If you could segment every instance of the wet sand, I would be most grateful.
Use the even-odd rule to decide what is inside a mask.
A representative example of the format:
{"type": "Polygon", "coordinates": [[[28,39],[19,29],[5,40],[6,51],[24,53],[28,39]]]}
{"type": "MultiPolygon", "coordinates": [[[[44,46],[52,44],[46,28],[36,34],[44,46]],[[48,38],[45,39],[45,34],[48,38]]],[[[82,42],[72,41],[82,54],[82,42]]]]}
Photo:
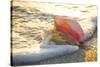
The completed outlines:
{"type": "Polygon", "coordinates": [[[96,62],[97,60],[97,35],[98,34],[94,33],[93,37],[88,40],[84,43],[82,44],[85,45],[84,48],[80,48],[79,50],[72,53],[67,54],[60,56],[55,57],[40,61],[41,62],[35,62],[33,63],[34,62],[26,63],[17,64],[18,66],[21,65],[38,65],[51,64],[56,64],[69,63],[75,63],[80,62],[78,63],[85,62],[96,62]]]}
{"type": "Polygon", "coordinates": [[[40,62],[39,64],[56,64],[57,63],[58,64],[58,63],[77,63],[77,62],[94,62],[94,61],[97,61],[97,37],[95,33],[94,36],[82,45],[86,45],[86,46],[84,46],[84,48],[80,48],[80,50],[76,51],[77,52],[71,53],[71,54],[66,54],[67,55],[59,56],[59,57],[51,58],[52,59],[45,60],[40,62]],[[95,56],[90,56],[90,55],[95,55],[95,56]],[[88,45],[88,46],[87,45],[88,45]],[[88,54],[88,55],[87,55],[88,54]]]}
{"type": "MultiPolygon", "coordinates": [[[[12,53],[16,54],[31,53],[34,51],[34,52],[39,50],[39,48],[36,48],[40,45],[36,45],[34,44],[39,44],[41,42],[41,38],[37,38],[40,37],[40,32],[45,28],[51,27],[53,25],[54,19],[54,15],[42,13],[39,10],[35,9],[30,9],[32,8],[31,6],[28,10],[26,6],[24,7],[20,7],[21,5],[21,3],[16,3],[18,4],[14,4],[12,14],[12,53]],[[34,35],[37,34],[37,36],[34,35]]],[[[91,61],[92,62],[97,60],[97,36],[96,32],[95,32],[92,37],[83,43],[84,46],[85,44],[84,48],[81,48],[77,51],[73,53],[63,55],[63,56],[56,57],[41,61],[37,63],[27,63],[31,65],[36,64],[49,64],[66,63],[73,63],[80,62],[84,62],[88,61],[87,62],[91,61]]],[[[95,17],[96,15],[95,10],[93,11],[90,10],[96,9],[95,8],[94,5],[92,9],[92,6],[84,6],[88,8],[84,9],[80,10],[82,9],[79,10],[84,14],[88,14],[89,10],[92,17],[95,17]]],[[[68,9],[76,9],[78,6],[75,7],[74,5],[70,6],[67,5],[68,9]]],[[[25,65],[28,65],[26,64],[22,63],[25,65]]]]}

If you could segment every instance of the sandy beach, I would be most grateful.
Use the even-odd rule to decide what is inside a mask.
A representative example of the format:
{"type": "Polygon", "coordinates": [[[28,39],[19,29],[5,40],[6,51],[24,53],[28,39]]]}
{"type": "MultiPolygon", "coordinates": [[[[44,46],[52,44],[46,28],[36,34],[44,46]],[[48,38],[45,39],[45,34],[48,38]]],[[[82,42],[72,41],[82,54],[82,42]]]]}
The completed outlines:
{"type": "Polygon", "coordinates": [[[46,60],[42,61],[39,63],[37,64],[52,64],[65,63],[71,63],[84,62],[93,62],[97,61],[97,56],[96,58],[97,52],[96,54],[97,48],[97,36],[96,35],[98,34],[94,34],[94,36],[88,41],[83,44],[88,45],[88,47],[86,46],[83,48],[82,48],[79,50],[75,52],[70,54],[66,54],[66,55],[53,58],[46,60]],[[88,55],[87,56],[87,54],[88,54],[88,55]],[[95,56],[92,56],[93,55],[95,56]]]}
{"type": "MultiPolygon", "coordinates": [[[[44,5],[42,6],[38,6],[38,8],[36,4],[39,4],[37,3],[29,3],[27,4],[31,4],[27,6],[26,4],[28,3],[24,2],[15,2],[17,1],[13,2],[12,9],[12,33],[11,31],[12,35],[12,49],[11,47],[13,55],[20,54],[29,54],[33,52],[38,52],[39,50],[39,45],[40,47],[39,42],[40,44],[42,40],[41,35],[40,33],[43,32],[43,29],[48,29],[54,25],[54,19],[55,15],[51,14],[48,12],[50,14],[45,14],[45,12],[43,12],[43,9],[45,9],[44,11],[48,10],[45,8],[40,8],[42,7],[48,4],[45,4],[41,3],[40,5],[44,5]],[[33,6],[34,4],[34,7],[31,6],[33,6]],[[37,8],[39,9],[36,9],[37,8]]],[[[79,50],[69,54],[65,54],[65,55],[52,58],[40,61],[40,62],[34,64],[53,64],[64,63],[68,63],[85,62],[92,62],[97,61],[97,31],[95,30],[94,32],[86,33],[87,34],[92,34],[90,33],[94,34],[87,40],[83,43],[81,44],[85,46],[79,49],[79,50]]],[[[84,5],[86,6],[75,5],[65,4],[64,7],[68,7],[64,10],[68,10],[70,9],[72,11],[77,10],[78,13],[78,9],[80,11],[80,15],[84,15],[82,16],[87,18],[82,19],[80,18],[78,22],[83,22],[81,23],[88,22],[88,19],[92,18],[97,17],[96,10],[96,6],[92,5],[84,5]],[[86,17],[89,16],[89,18],[86,17]]],[[[24,64],[24,63],[20,65],[26,65],[30,64],[31,65],[35,63],[26,63],[24,64]]],[[[84,27],[85,32],[89,30],[90,29],[85,30],[85,28],[84,27]]],[[[55,6],[55,5],[54,3],[52,7],[55,6]]],[[[56,6],[60,6],[58,5],[56,3],[56,6]]],[[[87,25],[83,25],[83,27],[85,26],[87,25]]],[[[47,5],[51,6],[50,5],[50,4],[47,5]]],[[[63,7],[62,5],[61,7],[63,7]]],[[[88,26],[86,27],[88,28],[88,26]]]]}

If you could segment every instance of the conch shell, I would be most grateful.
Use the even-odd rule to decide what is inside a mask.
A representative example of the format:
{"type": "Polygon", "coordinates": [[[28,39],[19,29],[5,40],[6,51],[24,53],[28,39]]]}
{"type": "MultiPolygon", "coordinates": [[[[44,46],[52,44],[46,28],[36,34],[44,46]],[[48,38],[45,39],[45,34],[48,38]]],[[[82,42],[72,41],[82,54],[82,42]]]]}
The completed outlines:
{"type": "Polygon", "coordinates": [[[55,25],[53,29],[51,30],[53,34],[53,36],[52,41],[53,41],[57,44],[75,44],[79,45],[79,42],[82,42],[84,39],[84,34],[82,29],[78,22],[77,22],[71,18],[64,17],[60,16],[56,16],[55,19],[55,25]]]}

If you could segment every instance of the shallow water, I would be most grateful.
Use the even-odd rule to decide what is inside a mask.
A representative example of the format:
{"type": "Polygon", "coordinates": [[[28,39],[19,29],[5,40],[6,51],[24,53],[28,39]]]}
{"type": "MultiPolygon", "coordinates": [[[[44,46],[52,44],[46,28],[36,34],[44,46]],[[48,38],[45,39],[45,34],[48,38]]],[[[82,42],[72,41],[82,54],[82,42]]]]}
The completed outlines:
{"type": "MultiPolygon", "coordinates": [[[[85,33],[86,37],[90,37],[93,32],[94,28],[95,30],[95,25],[91,23],[92,24],[87,23],[90,22],[90,19],[96,17],[97,15],[96,6],[85,5],[81,5],[65,4],[60,4],[62,5],[55,3],[57,4],[41,3],[40,6],[37,6],[38,3],[32,3],[30,6],[29,4],[31,3],[23,2],[19,3],[14,2],[14,4],[12,6],[13,10],[12,8],[12,50],[13,48],[12,52],[16,54],[17,53],[22,53],[26,52],[29,53],[37,51],[39,51],[40,45],[38,44],[40,44],[42,40],[42,36],[41,36],[43,32],[44,29],[50,29],[50,27],[52,27],[54,23],[54,19],[55,15],[52,11],[49,11],[50,8],[52,7],[56,8],[56,6],[58,11],[58,8],[64,8],[63,10],[67,11],[67,15],[69,16],[70,15],[74,16],[74,13],[76,17],[76,14],[78,15],[77,13],[79,13],[79,15],[78,17],[81,19],[77,19],[78,23],[79,22],[83,29],[85,33]],[[46,6],[45,8],[39,7],[41,6],[45,7],[43,6],[47,5],[46,6]],[[82,16],[87,18],[81,18],[79,17],[83,17],[82,16]],[[37,7],[34,7],[31,5],[33,4],[33,5],[37,7]],[[27,3],[28,5],[26,5],[27,3]],[[76,12],[75,14],[75,10],[76,12]],[[20,5],[21,4],[23,5],[20,5]],[[47,9],[48,8],[48,11],[47,9]],[[89,16],[91,17],[88,17],[89,16]]],[[[58,14],[59,10],[58,12],[56,14],[58,14]]]]}

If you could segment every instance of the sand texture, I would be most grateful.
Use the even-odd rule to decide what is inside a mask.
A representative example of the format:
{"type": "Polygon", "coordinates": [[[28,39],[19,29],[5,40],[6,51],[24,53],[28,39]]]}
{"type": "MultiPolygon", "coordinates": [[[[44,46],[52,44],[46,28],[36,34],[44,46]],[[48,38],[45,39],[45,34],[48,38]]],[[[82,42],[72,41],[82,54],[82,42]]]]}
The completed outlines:
{"type": "MultiPolygon", "coordinates": [[[[48,3],[29,2],[19,1],[14,1],[11,7],[12,9],[12,16],[11,14],[12,22],[12,41],[12,53],[15,54],[29,54],[34,52],[38,52],[40,48],[39,47],[42,40],[42,36],[43,30],[52,28],[54,24],[54,18],[57,14],[58,15],[64,16],[62,15],[76,17],[75,19],[79,22],[83,29],[85,34],[85,38],[90,38],[81,44],[86,46],[83,46],[85,47],[79,49],[78,51],[68,54],[66,54],[62,56],[52,58],[42,61],[41,61],[35,64],[49,64],[62,63],[66,63],[90,61],[96,61],[97,59],[97,40],[96,27],[97,10],[96,6],[92,5],[76,5],[70,4],[48,3]],[[65,11],[66,11],[67,14],[65,14],[65,11]],[[60,10],[61,7],[61,12],[60,10]],[[64,12],[62,12],[63,10],[64,12]],[[77,14],[78,12],[78,16],[77,14]],[[56,11],[58,12],[55,12],[56,11]]],[[[34,64],[32,63],[27,63],[30,64],[34,64]]]]}

